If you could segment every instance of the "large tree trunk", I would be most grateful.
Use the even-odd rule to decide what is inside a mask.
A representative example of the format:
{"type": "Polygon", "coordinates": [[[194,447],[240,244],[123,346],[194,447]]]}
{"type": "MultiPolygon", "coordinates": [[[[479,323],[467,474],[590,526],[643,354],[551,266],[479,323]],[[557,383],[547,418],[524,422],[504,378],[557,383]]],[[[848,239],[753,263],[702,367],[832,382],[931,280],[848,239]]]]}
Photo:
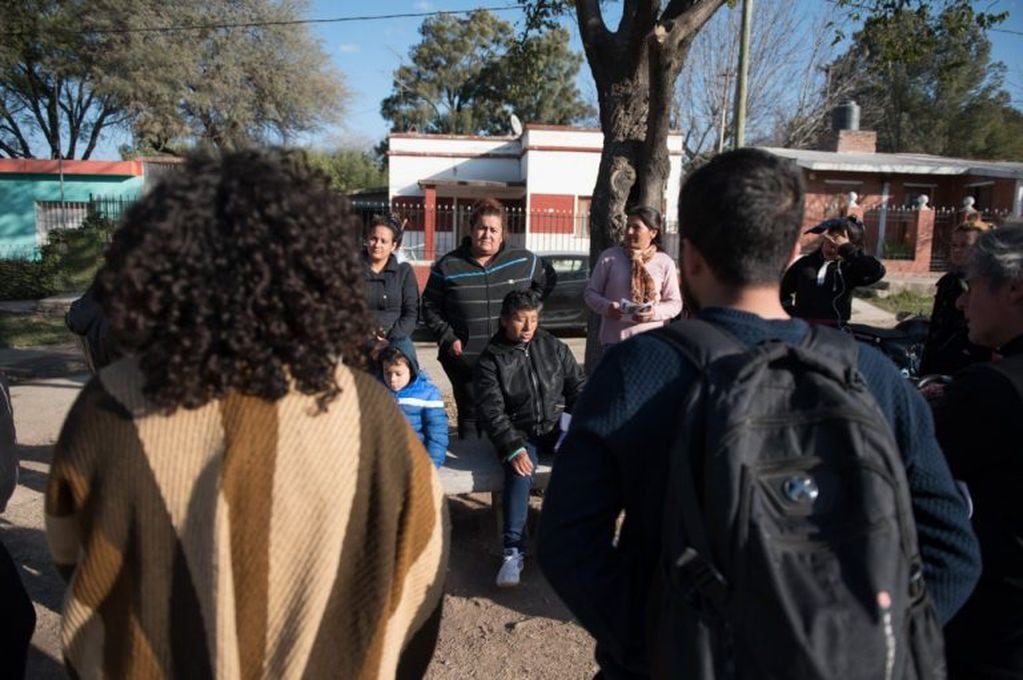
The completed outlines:
{"type": "MultiPolygon", "coordinates": [[[[661,210],[670,169],[667,142],[674,86],[693,39],[705,23],[726,0],[671,0],[662,13],[659,0],[625,0],[622,19],[617,32],[611,33],[605,25],[598,0],[576,0],[577,17],[588,61],[596,83],[604,142],[597,180],[592,195],[590,222],[590,270],[603,250],[621,241],[624,231],[626,206],[645,205],[661,210]]],[[[599,318],[591,314],[587,338],[586,369],[591,372],[600,358],[599,318]]]]}

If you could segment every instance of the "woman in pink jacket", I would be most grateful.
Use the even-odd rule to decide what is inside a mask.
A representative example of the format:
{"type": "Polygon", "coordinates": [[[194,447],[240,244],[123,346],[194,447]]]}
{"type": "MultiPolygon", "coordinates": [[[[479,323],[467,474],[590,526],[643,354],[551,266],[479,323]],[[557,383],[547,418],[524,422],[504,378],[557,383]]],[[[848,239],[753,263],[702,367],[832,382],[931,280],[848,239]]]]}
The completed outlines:
{"type": "Polygon", "coordinates": [[[682,311],[682,304],[676,262],[660,249],[662,228],[662,220],[659,211],[649,207],[636,207],[627,211],[628,220],[623,245],[609,248],[602,253],[594,268],[584,295],[587,305],[602,318],[600,341],[604,347],[620,342],[631,336],[663,325],[682,311]]]}

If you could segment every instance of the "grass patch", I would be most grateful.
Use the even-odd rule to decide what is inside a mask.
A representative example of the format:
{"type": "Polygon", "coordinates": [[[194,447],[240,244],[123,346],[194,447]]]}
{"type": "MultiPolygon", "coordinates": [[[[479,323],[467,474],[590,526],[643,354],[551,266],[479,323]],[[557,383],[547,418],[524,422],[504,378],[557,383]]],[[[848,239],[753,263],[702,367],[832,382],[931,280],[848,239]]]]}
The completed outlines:
{"type": "Polygon", "coordinates": [[[869,303],[897,315],[916,316],[920,315],[930,316],[934,302],[934,295],[924,295],[905,290],[883,297],[873,297],[868,299],[869,303]]]}
{"type": "Polygon", "coordinates": [[[44,345],[74,343],[77,337],[66,327],[63,314],[22,314],[0,313],[0,348],[24,348],[44,345]]]}

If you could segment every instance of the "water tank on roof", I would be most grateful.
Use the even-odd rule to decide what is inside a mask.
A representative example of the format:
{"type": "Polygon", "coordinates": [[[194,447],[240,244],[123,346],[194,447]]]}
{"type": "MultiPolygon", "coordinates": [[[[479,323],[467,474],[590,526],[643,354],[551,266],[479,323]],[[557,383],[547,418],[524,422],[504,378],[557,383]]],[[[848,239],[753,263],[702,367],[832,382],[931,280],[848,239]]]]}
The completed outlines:
{"type": "Polygon", "coordinates": [[[835,107],[832,116],[832,126],[834,131],[847,130],[859,130],[860,124],[860,107],[856,102],[850,100],[835,107]]]}

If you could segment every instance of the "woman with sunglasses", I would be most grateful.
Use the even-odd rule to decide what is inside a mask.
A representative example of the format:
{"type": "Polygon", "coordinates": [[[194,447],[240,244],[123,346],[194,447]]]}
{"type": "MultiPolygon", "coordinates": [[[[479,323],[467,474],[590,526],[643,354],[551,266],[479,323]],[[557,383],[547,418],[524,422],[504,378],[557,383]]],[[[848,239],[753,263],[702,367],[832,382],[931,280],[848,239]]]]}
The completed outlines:
{"type": "Polygon", "coordinates": [[[419,299],[418,285],[414,272],[408,263],[399,263],[395,254],[401,244],[403,232],[400,224],[393,215],[377,215],[372,220],[364,238],[365,283],[368,307],[374,318],[374,336],[371,341],[377,350],[390,344],[398,347],[408,357],[415,358],[416,354],[411,338],[418,319],[419,299]]]}

